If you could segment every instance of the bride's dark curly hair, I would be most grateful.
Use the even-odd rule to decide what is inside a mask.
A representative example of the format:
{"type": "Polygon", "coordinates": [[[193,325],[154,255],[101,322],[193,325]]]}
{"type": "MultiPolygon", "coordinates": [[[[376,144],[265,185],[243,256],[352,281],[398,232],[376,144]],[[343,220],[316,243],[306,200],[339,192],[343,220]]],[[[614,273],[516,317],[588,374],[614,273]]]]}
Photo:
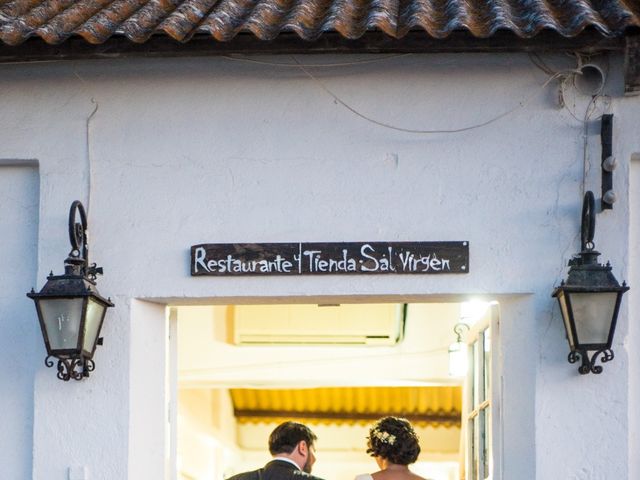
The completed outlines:
{"type": "Polygon", "coordinates": [[[419,439],[409,421],[403,418],[388,416],[377,421],[370,429],[369,433],[366,453],[373,457],[380,457],[385,459],[392,463],[402,465],[408,465],[414,463],[417,459],[420,452],[419,439]]]}

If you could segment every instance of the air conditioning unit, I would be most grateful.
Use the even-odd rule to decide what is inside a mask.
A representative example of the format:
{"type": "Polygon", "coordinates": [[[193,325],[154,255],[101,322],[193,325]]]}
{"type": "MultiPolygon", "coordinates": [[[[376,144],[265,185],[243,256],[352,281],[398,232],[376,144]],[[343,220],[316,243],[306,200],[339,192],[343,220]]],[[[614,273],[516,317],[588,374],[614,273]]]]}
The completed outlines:
{"type": "Polygon", "coordinates": [[[275,344],[304,345],[316,344],[351,345],[393,345],[399,342],[403,337],[406,308],[404,304],[349,304],[345,305],[274,305],[232,306],[230,312],[233,342],[238,345],[275,344]]]}

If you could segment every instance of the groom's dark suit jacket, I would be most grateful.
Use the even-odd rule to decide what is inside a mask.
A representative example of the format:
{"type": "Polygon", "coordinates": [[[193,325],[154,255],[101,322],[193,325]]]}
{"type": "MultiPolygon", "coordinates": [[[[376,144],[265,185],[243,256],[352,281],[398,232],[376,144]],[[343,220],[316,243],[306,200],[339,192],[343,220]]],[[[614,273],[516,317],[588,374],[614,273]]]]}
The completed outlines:
{"type": "Polygon", "coordinates": [[[229,478],[228,480],[323,480],[319,478],[302,471],[288,461],[277,460],[273,460],[260,469],[248,472],[238,474],[229,478]]]}

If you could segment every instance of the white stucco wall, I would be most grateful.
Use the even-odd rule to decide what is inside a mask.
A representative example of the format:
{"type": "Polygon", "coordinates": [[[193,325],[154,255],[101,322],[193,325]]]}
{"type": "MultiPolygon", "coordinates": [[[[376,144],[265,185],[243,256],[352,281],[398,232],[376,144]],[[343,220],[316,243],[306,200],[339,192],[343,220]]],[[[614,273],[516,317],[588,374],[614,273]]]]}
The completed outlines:
{"type": "MultiPolygon", "coordinates": [[[[33,480],[63,480],[70,465],[86,466],[90,480],[131,479],[144,432],[130,435],[142,415],[164,411],[164,399],[150,396],[145,412],[131,384],[141,373],[134,365],[148,365],[151,361],[135,358],[148,333],[159,346],[166,331],[163,315],[152,313],[157,322],[144,322],[146,308],[136,308],[136,299],[217,302],[329,297],[425,300],[448,295],[484,294],[502,299],[501,336],[503,361],[504,479],[628,478],[628,378],[639,373],[621,346],[628,333],[625,302],[615,343],[616,358],[600,376],[581,376],[566,362],[567,348],[558,313],[549,293],[565,274],[567,259],[577,251],[583,158],[583,125],[556,105],[557,88],[541,89],[546,77],[523,55],[479,55],[404,55],[374,63],[312,70],[330,90],[362,113],[406,128],[451,129],[482,123],[512,109],[512,113],[485,127],[456,134],[412,135],[375,126],[346,111],[299,70],[221,59],[126,60],[1,66],[0,158],[39,160],[40,186],[37,262],[28,272],[40,288],[49,269],[59,273],[68,250],[66,223],[70,201],[80,198],[89,209],[91,259],[106,269],[98,288],[117,303],[105,319],[105,344],[96,354],[96,370],[87,382],[64,384],[40,364],[44,347],[23,368],[37,370],[34,389],[33,480]],[[264,278],[190,278],[187,247],[204,242],[358,241],[363,240],[470,240],[469,275],[264,278]]],[[[628,276],[628,159],[639,147],[640,99],[621,99],[620,58],[613,58],[608,89],[615,118],[614,149],[621,163],[614,180],[620,200],[611,211],[599,215],[595,243],[620,280],[628,276]]],[[[594,123],[588,132],[591,169],[586,186],[599,193],[599,127],[594,123]]],[[[11,296],[10,312],[29,323],[37,320],[21,290],[11,296]]],[[[162,365],[144,372],[156,392],[165,379],[162,365]]],[[[569,96],[568,104],[581,119],[590,98],[569,96]]],[[[305,62],[346,62],[356,57],[304,57],[305,62]]],[[[24,435],[15,450],[27,458],[32,445],[24,435]]],[[[563,56],[549,62],[568,67],[563,56]]],[[[149,429],[150,438],[159,432],[159,424],[149,429]]],[[[286,57],[262,60],[284,62],[286,57]]]]}

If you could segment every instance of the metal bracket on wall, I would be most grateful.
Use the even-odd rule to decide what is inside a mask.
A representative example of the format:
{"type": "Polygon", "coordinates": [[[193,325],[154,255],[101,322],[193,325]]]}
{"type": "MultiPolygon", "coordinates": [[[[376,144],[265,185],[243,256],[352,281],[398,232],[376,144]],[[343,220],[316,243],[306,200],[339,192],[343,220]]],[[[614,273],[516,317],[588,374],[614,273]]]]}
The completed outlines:
{"type": "Polygon", "coordinates": [[[602,160],[601,167],[602,171],[601,192],[602,190],[601,207],[602,210],[611,209],[616,200],[616,196],[613,190],[613,171],[617,165],[616,160],[612,153],[613,114],[603,114],[601,121],[601,132],[602,160]]]}

